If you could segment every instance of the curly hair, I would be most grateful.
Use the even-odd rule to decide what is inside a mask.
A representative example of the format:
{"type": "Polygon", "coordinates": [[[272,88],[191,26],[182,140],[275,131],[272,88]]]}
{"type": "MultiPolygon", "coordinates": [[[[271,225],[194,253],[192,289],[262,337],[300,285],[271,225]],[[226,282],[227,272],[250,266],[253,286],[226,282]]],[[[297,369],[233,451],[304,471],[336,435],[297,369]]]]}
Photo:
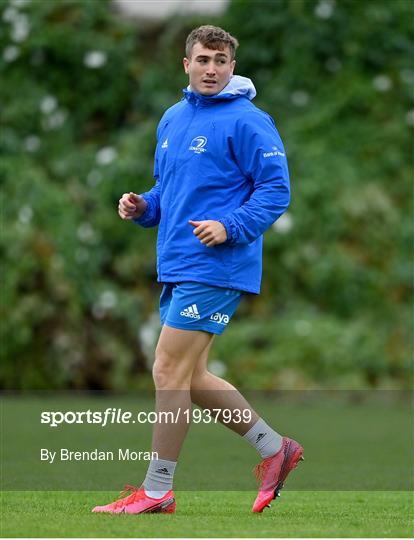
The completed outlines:
{"type": "Polygon", "coordinates": [[[230,51],[231,59],[232,61],[235,57],[236,50],[239,45],[237,39],[224,30],[222,28],[210,25],[204,25],[197,28],[193,29],[186,39],[186,55],[189,59],[191,57],[193,46],[199,41],[205,48],[212,49],[224,50],[227,45],[230,51]]]}

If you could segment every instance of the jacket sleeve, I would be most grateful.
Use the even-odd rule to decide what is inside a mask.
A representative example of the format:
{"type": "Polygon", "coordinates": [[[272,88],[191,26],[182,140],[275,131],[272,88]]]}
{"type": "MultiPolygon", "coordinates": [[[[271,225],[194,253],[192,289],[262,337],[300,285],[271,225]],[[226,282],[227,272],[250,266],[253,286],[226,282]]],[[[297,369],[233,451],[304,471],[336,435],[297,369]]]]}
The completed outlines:
{"type": "Polygon", "coordinates": [[[233,154],[241,171],[252,184],[252,191],[250,197],[243,205],[219,220],[226,228],[228,244],[242,244],[251,243],[263,234],[286,210],[290,201],[290,191],[288,167],[283,144],[273,121],[269,115],[262,113],[254,113],[244,117],[236,133],[237,140],[233,140],[233,154]]]}
{"type": "Polygon", "coordinates": [[[159,224],[161,215],[160,208],[160,184],[159,179],[158,156],[158,144],[157,146],[154,161],[154,171],[153,175],[156,182],[152,189],[149,191],[141,194],[141,195],[147,203],[147,207],[144,213],[140,217],[133,220],[136,224],[146,228],[157,226],[159,224]]]}
{"type": "Polygon", "coordinates": [[[153,188],[149,191],[141,194],[141,195],[147,203],[147,207],[145,211],[139,218],[133,219],[134,222],[139,225],[146,228],[157,226],[159,223],[161,215],[160,210],[160,187],[159,180],[160,179],[156,178],[156,183],[153,188]]]}

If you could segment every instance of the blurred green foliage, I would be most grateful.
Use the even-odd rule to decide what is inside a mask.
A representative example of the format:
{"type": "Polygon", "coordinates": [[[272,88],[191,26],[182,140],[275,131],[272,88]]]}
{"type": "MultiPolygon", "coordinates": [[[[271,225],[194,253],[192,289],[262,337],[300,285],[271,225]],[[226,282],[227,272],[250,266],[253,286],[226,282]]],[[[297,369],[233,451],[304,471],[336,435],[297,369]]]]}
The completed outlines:
{"type": "Polygon", "coordinates": [[[151,187],[156,125],[164,110],[178,100],[187,82],[181,66],[185,39],[192,27],[208,23],[221,25],[240,39],[236,72],[252,78],[259,92],[255,103],[273,115],[287,148],[292,182],[292,204],[287,214],[265,234],[263,294],[246,297],[228,331],[216,341],[211,354],[212,368],[243,388],[408,387],[411,379],[412,217],[414,41],[413,4],[408,0],[332,1],[320,0],[233,1],[221,17],[175,17],[165,22],[147,24],[125,20],[108,1],[15,1],[1,3],[0,60],[2,224],[1,249],[3,255],[1,382],[4,388],[46,389],[59,388],[123,389],[151,386],[151,353],[158,330],[156,314],[160,287],[155,280],[155,230],[144,230],[117,218],[117,199],[126,191],[142,192],[151,187]]]}

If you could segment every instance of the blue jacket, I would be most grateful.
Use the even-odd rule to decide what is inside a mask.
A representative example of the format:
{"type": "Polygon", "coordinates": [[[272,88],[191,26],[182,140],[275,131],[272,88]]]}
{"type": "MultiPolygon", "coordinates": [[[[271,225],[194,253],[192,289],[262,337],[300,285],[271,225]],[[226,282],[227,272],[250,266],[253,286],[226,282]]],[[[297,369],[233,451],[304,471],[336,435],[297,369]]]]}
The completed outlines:
{"type": "Polygon", "coordinates": [[[192,281],[259,294],[261,281],[263,233],[279,218],[288,206],[290,197],[288,168],[283,144],[271,117],[251,103],[256,91],[250,79],[234,75],[229,83],[220,93],[213,96],[203,96],[188,89],[184,91],[184,98],[165,112],[158,126],[154,170],[155,186],[143,195],[148,204],[145,214],[134,221],[144,227],[159,226],[157,245],[158,282],[192,281]],[[227,242],[213,247],[205,247],[193,233],[194,227],[188,221],[219,220],[227,230],[227,242]]]}

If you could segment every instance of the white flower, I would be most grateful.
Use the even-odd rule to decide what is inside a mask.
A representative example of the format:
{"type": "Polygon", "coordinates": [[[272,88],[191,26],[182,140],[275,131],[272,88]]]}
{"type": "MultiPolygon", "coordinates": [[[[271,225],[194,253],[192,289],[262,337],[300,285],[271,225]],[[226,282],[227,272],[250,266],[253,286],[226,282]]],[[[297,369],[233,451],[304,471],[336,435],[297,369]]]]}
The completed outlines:
{"type": "Polygon", "coordinates": [[[306,336],[310,334],[311,332],[312,326],[310,322],[305,320],[299,320],[295,322],[294,328],[297,335],[302,336],[306,336]]]}
{"type": "Polygon", "coordinates": [[[69,348],[70,344],[70,338],[68,334],[63,333],[59,333],[53,340],[55,344],[58,348],[63,349],[69,348]]]}
{"type": "Polygon", "coordinates": [[[3,52],[2,56],[5,62],[11,62],[17,59],[20,53],[20,49],[17,47],[13,45],[6,47],[3,51],[3,52]]]}
{"type": "Polygon", "coordinates": [[[227,370],[226,365],[221,361],[217,359],[213,359],[215,360],[211,360],[208,364],[208,368],[210,372],[219,377],[221,377],[225,375],[227,370]]]}
{"type": "Polygon", "coordinates": [[[405,116],[406,123],[410,126],[414,126],[414,110],[411,110],[407,112],[405,116]]]}
{"type": "Polygon", "coordinates": [[[57,100],[54,96],[50,95],[46,95],[41,101],[40,104],[40,110],[45,114],[49,114],[54,111],[57,107],[57,100]]]}
{"type": "Polygon", "coordinates": [[[26,138],[24,142],[25,146],[25,147],[28,152],[36,152],[39,148],[41,143],[40,138],[35,135],[31,135],[27,137],[26,138]]]}
{"type": "Polygon", "coordinates": [[[272,225],[272,229],[279,233],[284,234],[288,233],[292,228],[293,224],[292,218],[290,214],[286,212],[272,225]]]}
{"type": "Polygon", "coordinates": [[[84,59],[84,64],[88,67],[94,69],[100,68],[101,67],[105,64],[107,59],[107,55],[104,51],[100,51],[94,50],[95,51],[90,51],[85,54],[84,59]]]}
{"type": "Polygon", "coordinates": [[[98,185],[102,180],[102,176],[101,172],[95,169],[88,174],[87,178],[87,182],[89,186],[94,187],[98,185]]]}
{"type": "Polygon", "coordinates": [[[107,165],[111,163],[112,161],[116,159],[117,155],[117,151],[112,147],[104,147],[97,152],[96,156],[96,160],[99,165],[107,165]]]}
{"type": "Polygon", "coordinates": [[[375,89],[380,92],[387,92],[392,86],[392,80],[386,75],[378,75],[373,79],[372,83],[375,89]]]}
{"type": "Polygon", "coordinates": [[[47,130],[53,130],[58,128],[63,124],[66,119],[66,112],[62,111],[63,110],[59,110],[54,113],[47,117],[46,117],[42,123],[43,128],[47,130]]]}
{"type": "Polygon", "coordinates": [[[26,15],[19,14],[17,18],[14,19],[13,24],[11,31],[11,39],[16,42],[22,42],[28,37],[30,28],[28,19],[26,15]]]}
{"type": "Polygon", "coordinates": [[[31,3],[31,0],[10,0],[10,4],[14,7],[19,8],[21,8],[31,3]]]}
{"type": "Polygon", "coordinates": [[[31,220],[33,216],[33,211],[31,207],[29,206],[24,206],[20,209],[19,214],[19,218],[20,222],[24,224],[28,224],[31,220]]]}
{"type": "Polygon", "coordinates": [[[140,328],[139,333],[139,339],[144,349],[148,350],[152,349],[155,345],[156,340],[158,333],[158,325],[154,325],[151,320],[146,323],[140,328]]]}
{"type": "Polygon", "coordinates": [[[116,294],[112,291],[108,290],[103,292],[100,296],[99,300],[99,304],[105,309],[110,309],[116,306],[117,302],[117,298],[116,294]]]}
{"type": "Polygon", "coordinates": [[[146,324],[141,327],[139,333],[139,338],[144,348],[149,348],[153,346],[154,345],[155,335],[156,335],[155,331],[150,325],[146,324]]]}
{"type": "Polygon", "coordinates": [[[309,101],[309,94],[305,91],[301,90],[297,90],[292,93],[291,98],[292,103],[297,106],[302,107],[307,105],[309,101]]]}
{"type": "Polygon", "coordinates": [[[5,22],[9,23],[13,23],[19,16],[20,15],[18,11],[12,7],[8,7],[3,13],[2,16],[2,20],[5,22]]]}
{"type": "Polygon", "coordinates": [[[90,223],[86,222],[80,225],[77,230],[77,235],[79,239],[83,242],[92,242],[94,241],[96,236],[95,232],[90,223]]]}
{"type": "Polygon", "coordinates": [[[160,321],[158,312],[153,312],[150,316],[148,320],[140,327],[138,336],[138,340],[142,348],[144,355],[145,355],[146,365],[149,370],[151,370],[153,365],[154,359],[154,355],[155,349],[159,334],[160,328],[160,321]]]}
{"type": "Polygon", "coordinates": [[[314,12],[316,16],[323,19],[327,19],[331,17],[333,13],[334,7],[334,3],[326,0],[321,0],[315,8],[314,12]]]}

